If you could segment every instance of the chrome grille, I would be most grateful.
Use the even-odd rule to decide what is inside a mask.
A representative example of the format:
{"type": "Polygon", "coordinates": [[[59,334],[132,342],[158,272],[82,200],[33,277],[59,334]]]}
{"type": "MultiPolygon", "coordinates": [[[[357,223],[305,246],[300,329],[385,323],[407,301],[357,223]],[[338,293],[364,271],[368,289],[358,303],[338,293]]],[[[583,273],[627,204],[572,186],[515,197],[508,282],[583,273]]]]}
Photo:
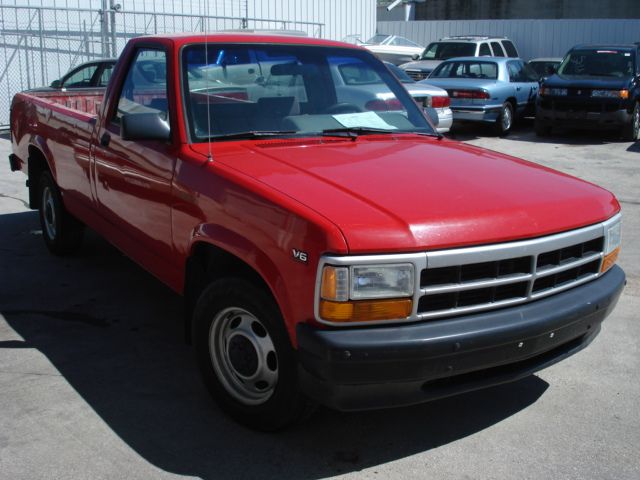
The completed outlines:
{"type": "Polygon", "coordinates": [[[418,81],[423,80],[427,78],[429,74],[429,72],[425,72],[414,70],[405,70],[405,71],[410,77],[416,81],[418,81]]]}
{"type": "Polygon", "coordinates": [[[545,251],[543,246],[540,251],[531,255],[497,259],[490,261],[423,269],[420,276],[421,296],[418,303],[417,313],[429,317],[455,314],[459,310],[466,312],[472,307],[497,307],[547,295],[558,289],[565,289],[574,284],[593,278],[598,274],[603,256],[604,236],[545,251]]]}

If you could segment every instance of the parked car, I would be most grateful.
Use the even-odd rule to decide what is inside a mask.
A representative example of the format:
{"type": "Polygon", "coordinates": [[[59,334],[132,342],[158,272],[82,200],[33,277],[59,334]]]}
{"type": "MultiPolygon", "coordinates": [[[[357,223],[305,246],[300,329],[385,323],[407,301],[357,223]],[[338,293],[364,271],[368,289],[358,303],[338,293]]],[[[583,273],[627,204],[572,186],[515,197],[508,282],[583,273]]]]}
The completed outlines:
{"type": "Polygon", "coordinates": [[[509,132],[516,118],[529,113],[533,113],[538,86],[536,74],[519,58],[492,58],[464,57],[443,61],[432,73],[426,82],[444,88],[450,96],[454,121],[474,121],[494,124],[496,133],[503,135],[509,132]]]}
{"type": "Polygon", "coordinates": [[[536,106],[535,130],[538,135],[548,135],[552,127],[585,128],[601,130],[619,130],[623,139],[629,141],[639,140],[640,122],[640,43],[626,45],[581,45],[573,47],[564,58],[556,73],[547,79],[540,88],[540,93],[536,106]]]}
{"type": "Polygon", "coordinates": [[[376,34],[361,45],[378,56],[381,60],[390,62],[397,65],[407,62],[421,54],[424,49],[424,47],[404,37],[394,35],[376,34]]]}
{"type": "Polygon", "coordinates": [[[562,58],[558,57],[546,57],[542,58],[536,58],[531,60],[526,63],[538,76],[539,81],[542,81],[555,73],[557,69],[562,61],[562,58]]]}
{"type": "Polygon", "coordinates": [[[31,91],[48,91],[74,89],[80,89],[105,88],[110,78],[116,59],[111,58],[85,62],[72,69],[60,78],[51,82],[50,87],[42,87],[29,90],[31,91]]]}
{"type": "Polygon", "coordinates": [[[28,174],[28,206],[38,209],[43,240],[52,254],[64,255],[80,249],[84,225],[92,228],[185,299],[185,333],[192,343],[203,382],[222,409],[238,421],[262,431],[282,428],[311,411],[316,402],[344,411],[410,405],[523,378],[589,346],[624,289],[625,273],[615,263],[620,251],[621,207],[613,194],[581,179],[436,135],[414,100],[388,69],[366,49],[316,38],[202,33],[131,38],[105,91],[19,92],[11,105],[11,169],[28,174]],[[392,111],[366,111],[338,101],[331,66],[337,63],[373,70],[400,105],[392,111]],[[264,81],[259,99],[237,96],[247,85],[239,71],[220,87],[188,72],[203,71],[232,49],[236,59],[256,59],[263,72],[283,81],[264,81]],[[226,98],[222,93],[231,86],[239,90],[226,98]]]}
{"type": "Polygon", "coordinates": [[[383,62],[391,71],[403,84],[412,97],[424,105],[424,109],[439,133],[446,133],[450,130],[453,120],[453,115],[450,106],[450,99],[446,90],[423,82],[419,83],[416,82],[397,66],[389,62],[383,62]]]}
{"type": "Polygon", "coordinates": [[[429,44],[415,61],[409,62],[399,66],[417,81],[425,79],[442,61],[457,57],[482,56],[508,57],[515,58],[519,56],[516,48],[512,41],[504,37],[474,36],[449,36],[429,44]]]}

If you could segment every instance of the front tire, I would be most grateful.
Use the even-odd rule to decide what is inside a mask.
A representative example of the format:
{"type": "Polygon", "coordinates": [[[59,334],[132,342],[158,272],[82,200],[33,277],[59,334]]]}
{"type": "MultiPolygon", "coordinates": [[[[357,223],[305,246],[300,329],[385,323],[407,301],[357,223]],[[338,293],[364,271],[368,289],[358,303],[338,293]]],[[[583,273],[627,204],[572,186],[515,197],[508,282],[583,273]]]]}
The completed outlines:
{"type": "Polygon", "coordinates": [[[534,123],[534,128],[536,136],[541,137],[546,137],[550,135],[551,133],[551,127],[543,123],[536,118],[535,122],[534,123]]]}
{"type": "Polygon", "coordinates": [[[630,122],[623,127],[622,134],[622,139],[625,141],[637,141],[640,137],[640,107],[638,103],[636,103],[633,110],[630,122]]]}
{"type": "Polygon", "coordinates": [[[60,191],[52,177],[50,172],[46,171],[41,174],[39,181],[39,214],[41,227],[44,240],[48,249],[52,254],[61,256],[74,252],[81,246],[84,228],[82,224],[69,214],[65,209],[60,191]]]}
{"type": "Polygon", "coordinates": [[[284,326],[284,322],[277,306],[269,294],[242,279],[223,279],[212,282],[201,294],[194,312],[194,344],[197,361],[205,384],[219,406],[238,422],[256,430],[271,431],[281,429],[301,418],[311,408],[311,402],[301,393],[298,382],[296,355],[284,326]]]}
{"type": "Polygon", "coordinates": [[[514,110],[512,104],[509,102],[505,102],[501,108],[500,114],[497,119],[494,128],[497,135],[502,136],[507,135],[510,131],[513,125],[514,119],[514,110]]]}

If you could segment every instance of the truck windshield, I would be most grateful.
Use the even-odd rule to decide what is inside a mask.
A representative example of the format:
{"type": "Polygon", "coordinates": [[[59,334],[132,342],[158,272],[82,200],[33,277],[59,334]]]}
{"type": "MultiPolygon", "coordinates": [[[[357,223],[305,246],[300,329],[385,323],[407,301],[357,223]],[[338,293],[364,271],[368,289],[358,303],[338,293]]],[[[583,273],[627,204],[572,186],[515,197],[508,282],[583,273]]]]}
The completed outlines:
{"type": "Polygon", "coordinates": [[[576,50],[570,52],[563,60],[558,69],[558,74],[569,76],[589,76],[612,77],[627,77],[632,76],[635,69],[635,61],[633,53],[629,51],[605,48],[600,49],[576,50]]]}
{"type": "Polygon", "coordinates": [[[403,132],[434,134],[423,112],[389,70],[369,52],[352,49],[298,45],[214,44],[198,44],[185,47],[182,54],[183,89],[191,140],[197,142],[238,138],[246,131],[248,137],[254,137],[262,132],[271,136],[281,134],[285,136],[316,135],[339,129],[356,129],[360,132],[398,133],[403,132]]]}
{"type": "Polygon", "coordinates": [[[421,60],[445,60],[456,57],[475,56],[476,43],[456,42],[435,42],[428,45],[428,47],[422,52],[421,60]]]}

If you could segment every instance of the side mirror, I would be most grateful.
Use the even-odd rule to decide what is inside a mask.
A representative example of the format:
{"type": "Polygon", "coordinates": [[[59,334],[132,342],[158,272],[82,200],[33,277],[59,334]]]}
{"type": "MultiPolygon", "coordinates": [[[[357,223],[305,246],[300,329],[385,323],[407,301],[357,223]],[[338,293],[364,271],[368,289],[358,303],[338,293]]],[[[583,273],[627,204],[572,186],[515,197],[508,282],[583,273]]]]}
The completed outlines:
{"type": "Polygon", "coordinates": [[[420,57],[420,55],[418,54],[413,54],[411,58],[412,58],[413,61],[415,61],[419,59],[420,57]]]}
{"type": "Polygon", "coordinates": [[[63,85],[62,84],[61,80],[57,79],[59,80],[54,80],[50,85],[51,88],[59,88],[63,85]]]}
{"type": "Polygon", "coordinates": [[[136,113],[132,114],[125,114],[121,119],[121,136],[123,140],[131,141],[132,140],[153,140],[166,141],[170,140],[171,135],[169,122],[161,117],[159,113],[136,113]]]}

